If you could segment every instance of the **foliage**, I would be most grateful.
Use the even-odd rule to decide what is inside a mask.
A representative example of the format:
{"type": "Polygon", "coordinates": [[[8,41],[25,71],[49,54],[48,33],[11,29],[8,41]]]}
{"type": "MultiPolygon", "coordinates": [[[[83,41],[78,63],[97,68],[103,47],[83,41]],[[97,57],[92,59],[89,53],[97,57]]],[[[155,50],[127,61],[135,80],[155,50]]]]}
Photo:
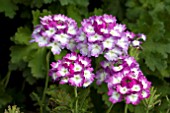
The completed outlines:
{"type": "Polygon", "coordinates": [[[163,2],[160,0],[155,1],[155,2],[143,0],[137,1],[129,0],[126,4],[127,8],[127,12],[126,14],[127,18],[125,21],[130,29],[135,31],[138,32],[140,31],[145,33],[147,35],[147,39],[146,43],[144,43],[143,47],[143,51],[141,55],[140,56],[145,62],[146,64],[152,72],[156,71],[160,75],[163,77],[169,77],[169,74],[167,74],[169,69],[169,60],[168,62],[169,57],[168,57],[170,52],[168,48],[170,47],[169,42],[169,23],[167,19],[170,15],[168,12],[169,11],[168,7],[169,9],[170,2],[166,1],[166,0],[163,2]]]}
{"type": "MultiPolygon", "coordinates": [[[[27,27],[20,27],[14,37],[11,38],[11,40],[17,45],[15,45],[10,48],[11,52],[11,61],[10,68],[11,70],[19,68],[20,69],[25,70],[24,73],[26,74],[27,73],[28,75],[28,71],[26,70],[30,69],[31,69],[31,73],[33,74],[28,77],[40,78],[44,78],[44,72],[46,72],[45,64],[46,50],[45,48],[37,48],[39,47],[35,44],[31,44],[30,42],[31,38],[31,32],[29,28],[27,27]],[[26,64],[27,65],[22,65],[22,64],[26,64]]],[[[26,80],[31,83],[33,81],[29,81],[29,79],[26,80]]]]}
{"type": "Polygon", "coordinates": [[[160,95],[158,94],[156,94],[156,90],[154,90],[153,86],[151,89],[151,96],[147,99],[143,101],[143,102],[145,106],[146,110],[148,110],[148,111],[154,108],[156,106],[154,105],[160,104],[160,101],[162,100],[159,99],[160,95]]]}
{"type": "Polygon", "coordinates": [[[78,104],[79,104],[80,107],[78,108],[80,113],[86,113],[86,112],[90,113],[89,109],[93,107],[92,106],[90,103],[90,99],[88,95],[89,95],[90,91],[89,87],[88,89],[80,89],[78,94],[81,95],[77,98],[74,98],[74,94],[70,93],[73,89],[74,88],[67,85],[61,85],[57,86],[55,85],[51,85],[47,91],[47,94],[50,95],[51,99],[50,97],[48,104],[49,102],[49,106],[51,109],[51,113],[61,113],[59,112],[66,113],[72,113],[74,112],[74,108],[76,99],[79,99],[80,100],[78,104]]]}
{"type": "Polygon", "coordinates": [[[16,10],[18,10],[18,6],[11,1],[12,0],[7,0],[5,1],[1,0],[0,3],[1,3],[0,6],[0,12],[5,12],[5,16],[7,16],[11,18],[13,18],[16,13],[16,10]],[[9,9],[9,7],[10,7],[10,8],[9,9]]]}
{"type": "MultiPolygon", "coordinates": [[[[146,76],[152,83],[154,89],[151,89],[151,97],[136,106],[129,105],[128,109],[130,113],[143,113],[147,110],[154,113],[168,113],[170,105],[169,96],[170,98],[170,81],[169,83],[170,75],[170,29],[170,0],[156,0],[152,1],[146,0],[100,0],[96,2],[88,0],[29,0],[31,1],[23,0],[0,0],[0,12],[11,19],[20,18],[25,22],[23,26],[18,26],[16,33],[11,38],[11,42],[13,43],[10,48],[10,51],[9,72],[14,72],[11,76],[15,75],[15,72],[20,72],[24,80],[14,82],[21,82],[27,85],[22,89],[29,90],[28,92],[18,92],[23,96],[30,96],[32,104],[36,108],[42,104],[41,102],[44,84],[48,70],[47,68],[46,55],[50,49],[46,48],[39,48],[36,43],[31,43],[31,37],[32,29],[39,23],[40,17],[51,14],[64,14],[76,20],[79,26],[84,18],[94,15],[100,15],[106,13],[117,17],[119,21],[125,23],[130,31],[141,32],[147,35],[147,40],[142,46],[141,50],[130,48],[129,53],[136,58],[140,64],[140,66],[146,76]]],[[[44,108],[47,112],[51,111],[51,113],[71,113],[76,99],[72,91],[73,89],[68,86],[62,86],[57,84],[53,85],[50,85],[45,93],[46,95],[44,108]]],[[[83,110],[82,113],[89,112],[98,112],[93,108],[99,108],[102,110],[106,110],[111,103],[108,101],[107,90],[106,86],[103,84],[99,87],[94,84],[93,83],[92,88],[86,89],[79,89],[78,91],[80,95],[77,99],[84,99],[79,104],[83,110]],[[97,101],[91,103],[91,99],[89,95],[95,95],[96,97],[100,96],[97,101]]],[[[13,94],[9,93],[11,91],[10,76],[0,76],[0,109],[3,109],[6,105],[17,101],[12,96],[16,91],[12,91],[13,94]]],[[[123,102],[113,106],[113,112],[124,112],[120,108],[125,106],[123,102]]],[[[56,55],[48,59],[51,61],[61,59],[68,51],[62,51],[61,55],[56,55]]],[[[95,68],[95,72],[98,68],[97,64],[104,58],[93,59],[93,64],[95,68]]],[[[18,109],[14,106],[9,108],[9,113],[11,109],[18,109]]],[[[54,84],[53,81],[49,80],[48,84],[54,84]]]]}
{"type": "Polygon", "coordinates": [[[0,97],[0,108],[1,108],[6,105],[10,102],[11,102],[12,98],[7,92],[7,90],[5,90],[5,88],[2,83],[1,81],[0,83],[0,92],[1,90],[0,97]]]}

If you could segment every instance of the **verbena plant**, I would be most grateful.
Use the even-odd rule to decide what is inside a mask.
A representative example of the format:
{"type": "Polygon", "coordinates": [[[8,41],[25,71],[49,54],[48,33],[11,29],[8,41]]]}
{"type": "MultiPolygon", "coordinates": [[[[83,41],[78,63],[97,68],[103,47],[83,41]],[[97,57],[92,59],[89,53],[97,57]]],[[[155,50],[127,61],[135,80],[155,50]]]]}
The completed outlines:
{"type": "Polygon", "coordinates": [[[87,0],[57,0],[43,0],[41,1],[37,0],[29,2],[21,0],[7,0],[0,5],[0,12],[4,12],[6,16],[13,18],[15,15],[18,9],[21,13],[20,17],[26,21],[23,27],[19,27],[15,35],[11,39],[15,44],[10,48],[11,52],[11,59],[9,65],[9,71],[0,83],[0,108],[3,107],[9,103],[15,103],[18,98],[18,100],[22,100],[22,102],[19,101],[20,106],[25,107],[22,103],[24,99],[23,95],[28,97],[29,94],[25,94],[22,92],[28,88],[23,86],[21,92],[15,92],[8,87],[8,81],[10,81],[10,73],[16,70],[22,71],[24,79],[23,84],[28,83],[33,89],[30,96],[34,102],[32,102],[36,107],[35,111],[40,112],[67,112],[90,112],[94,113],[103,112],[120,112],[143,113],[147,112],[160,113],[169,112],[169,103],[168,98],[170,93],[170,89],[168,80],[169,76],[169,46],[169,20],[170,15],[169,10],[169,0],[163,0],[151,1],[141,0],[137,1],[131,0],[116,0],[112,1],[108,0],[100,0],[100,7],[94,9],[89,11],[87,7],[93,4],[87,0]],[[122,70],[126,70],[125,74],[128,72],[143,73],[139,75],[143,77],[143,79],[131,79],[127,77],[123,79],[120,74],[124,74],[122,70]],[[145,83],[149,86],[145,88],[141,85],[146,78],[142,76],[144,74],[151,81],[153,86],[157,89],[157,93],[155,94],[156,90],[149,90],[150,82],[145,83]],[[79,73],[74,79],[75,71],[73,66],[78,66],[78,67],[84,75],[79,73]],[[138,89],[141,88],[138,93],[137,89],[133,92],[128,89],[135,84],[138,89]],[[107,16],[103,16],[104,13],[113,15],[117,17],[117,22],[115,17],[110,20],[107,16]],[[145,39],[143,34],[137,34],[141,32],[147,36],[146,41],[140,47],[141,39],[145,39]],[[141,91],[145,92],[147,99],[142,100],[141,91]],[[68,60],[68,56],[73,56],[77,58],[75,61],[68,60]],[[81,61],[82,59],[92,65],[84,66],[81,61]],[[57,20],[52,16],[58,16],[59,13],[62,20],[57,20]],[[127,64],[128,59],[133,62],[133,66],[127,64]],[[112,83],[115,79],[122,82],[120,83],[112,83]],[[139,98],[135,101],[130,100],[131,97],[139,98]],[[73,64],[65,67],[65,63],[69,63],[70,62],[73,64]],[[89,73],[88,80],[84,73],[89,73]],[[113,29],[116,24],[118,26],[117,30],[113,29]],[[19,95],[17,99],[14,98],[13,97],[17,94],[19,95]],[[31,40],[31,35],[33,31],[37,31],[32,34],[33,40],[31,40]],[[51,38],[54,34],[59,36],[51,38]],[[129,36],[128,40],[121,37],[126,37],[129,36]],[[104,23],[108,20],[111,24],[104,23]],[[117,38],[109,38],[110,35],[117,38]],[[57,67],[57,63],[61,63],[59,67],[57,67]],[[62,74],[67,71],[69,72],[65,75],[62,74]],[[78,83],[73,80],[80,80],[78,83]],[[126,36],[121,36],[123,32],[126,36]],[[102,15],[100,16],[92,16],[94,15],[102,15]],[[68,73],[72,73],[71,77],[68,73]],[[66,85],[60,85],[64,83],[66,85]],[[64,14],[68,17],[62,15],[64,14]],[[151,93],[149,97],[149,92],[151,93]]]}
{"type": "MultiPolygon", "coordinates": [[[[49,47],[52,49],[47,54],[46,58],[47,72],[45,86],[42,98],[39,103],[40,109],[40,113],[43,113],[46,92],[48,86],[49,76],[51,76],[54,82],[58,81],[59,84],[67,84],[74,87],[74,94],[75,96],[74,101],[71,101],[70,105],[57,106],[56,112],[60,111],[65,112],[65,111],[75,113],[86,112],[90,112],[89,109],[83,109],[84,104],[80,105],[77,88],[81,87],[86,88],[90,86],[94,82],[95,78],[98,86],[95,87],[100,89],[100,85],[104,82],[106,82],[102,84],[107,84],[107,92],[102,93],[108,94],[109,100],[112,103],[110,108],[105,112],[110,113],[112,108],[113,104],[123,101],[126,101],[126,105],[131,104],[136,105],[140,103],[140,101],[150,96],[150,92],[151,82],[148,81],[141,71],[137,62],[134,57],[130,56],[128,52],[129,48],[130,49],[140,49],[141,42],[146,40],[146,36],[143,34],[136,34],[127,30],[125,25],[117,23],[116,17],[109,15],[105,14],[101,16],[92,16],[87,19],[84,19],[81,23],[82,27],[78,28],[76,21],[64,15],[59,14],[57,15],[51,15],[40,17],[40,24],[36,25],[32,35],[33,38],[30,43],[34,42],[38,43],[38,46],[44,48],[49,47]],[[50,72],[49,69],[50,54],[51,52],[58,57],[55,58],[56,62],[52,62],[50,72]]],[[[135,51],[133,52],[131,50],[131,54],[137,56],[135,51]]],[[[127,105],[125,108],[125,113],[127,113],[127,105]]],[[[82,103],[87,100],[82,98],[83,99],[82,103]]]]}

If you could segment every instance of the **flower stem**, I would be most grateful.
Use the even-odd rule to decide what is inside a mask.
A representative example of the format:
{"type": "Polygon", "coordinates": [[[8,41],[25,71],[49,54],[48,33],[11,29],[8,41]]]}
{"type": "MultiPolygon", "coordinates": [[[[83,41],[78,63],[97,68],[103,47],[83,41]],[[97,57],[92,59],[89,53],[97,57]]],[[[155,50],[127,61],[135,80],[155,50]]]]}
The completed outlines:
{"type": "Polygon", "coordinates": [[[146,108],[146,113],[149,113],[149,106],[148,108],[149,104],[148,103],[148,106],[146,108]]]}
{"type": "Polygon", "coordinates": [[[112,103],[106,113],[110,113],[111,110],[113,106],[113,105],[112,103]]]}
{"type": "Polygon", "coordinates": [[[149,113],[149,109],[148,110],[147,108],[146,113],[149,113]]]}
{"type": "Polygon", "coordinates": [[[41,102],[40,109],[40,113],[43,113],[44,104],[45,102],[44,103],[46,95],[46,91],[48,87],[49,77],[49,64],[50,56],[50,52],[48,52],[46,56],[46,72],[47,70],[46,76],[44,89],[41,102]]]}
{"type": "Polygon", "coordinates": [[[6,78],[5,83],[4,85],[6,89],[7,86],[10,78],[11,72],[11,70],[9,70],[7,74],[5,80],[6,78]]]}
{"type": "Polygon", "coordinates": [[[128,104],[125,104],[125,106],[124,113],[127,113],[128,109],[128,104]]]}
{"type": "Polygon", "coordinates": [[[77,99],[78,96],[77,91],[77,87],[74,87],[74,91],[76,100],[75,107],[75,113],[78,113],[78,97],[77,99]]]}

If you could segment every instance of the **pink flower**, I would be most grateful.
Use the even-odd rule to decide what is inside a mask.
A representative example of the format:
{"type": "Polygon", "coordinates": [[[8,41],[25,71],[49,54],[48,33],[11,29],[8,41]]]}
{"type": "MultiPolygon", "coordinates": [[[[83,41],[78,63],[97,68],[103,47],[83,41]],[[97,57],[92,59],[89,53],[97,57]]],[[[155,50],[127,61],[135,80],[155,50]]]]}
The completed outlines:
{"type": "Polygon", "coordinates": [[[151,82],[149,82],[143,74],[139,67],[139,65],[133,57],[126,56],[122,56],[116,61],[108,62],[110,61],[103,61],[99,64],[101,64],[101,69],[98,71],[96,73],[97,84],[99,85],[103,82],[105,82],[107,84],[108,90],[109,102],[110,100],[113,104],[122,101],[123,99],[125,100],[127,104],[131,104],[136,105],[142,100],[149,97],[150,93],[151,82]]]}
{"type": "Polygon", "coordinates": [[[54,81],[59,81],[60,84],[70,84],[71,86],[82,87],[86,87],[90,85],[94,80],[95,76],[93,73],[93,69],[94,70],[91,66],[91,60],[87,57],[78,55],[77,53],[70,53],[63,57],[63,59],[58,61],[59,62],[53,62],[51,65],[52,67],[50,71],[50,75],[54,81]]]}
{"type": "Polygon", "coordinates": [[[74,51],[76,48],[76,44],[75,37],[77,36],[78,30],[77,24],[73,19],[69,18],[64,15],[58,14],[60,15],[52,15],[41,17],[40,18],[40,24],[36,26],[32,34],[33,40],[32,38],[31,42],[35,42],[38,43],[39,46],[42,47],[46,46],[51,47],[51,52],[52,50],[53,54],[60,54],[61,50],[65,48],[69,49],[70,51],[74,51]]]}

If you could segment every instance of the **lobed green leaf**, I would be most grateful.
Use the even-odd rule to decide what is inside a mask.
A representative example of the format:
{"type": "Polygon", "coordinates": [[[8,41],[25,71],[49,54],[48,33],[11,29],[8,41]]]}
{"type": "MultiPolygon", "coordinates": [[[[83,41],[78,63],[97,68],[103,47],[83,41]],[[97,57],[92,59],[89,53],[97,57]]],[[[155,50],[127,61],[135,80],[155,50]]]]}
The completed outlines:
{"type": "Polygon", "coordinates": [[[38,78],[44,78],[46,73],[46,49],[44,48],[40,48],[35,52],[30,54],[33,54],[32,59],[30,59],[28,63],[28,67],[32,68],[31,69],[31,73],[33,74],[33,77],[38,78]]]}

